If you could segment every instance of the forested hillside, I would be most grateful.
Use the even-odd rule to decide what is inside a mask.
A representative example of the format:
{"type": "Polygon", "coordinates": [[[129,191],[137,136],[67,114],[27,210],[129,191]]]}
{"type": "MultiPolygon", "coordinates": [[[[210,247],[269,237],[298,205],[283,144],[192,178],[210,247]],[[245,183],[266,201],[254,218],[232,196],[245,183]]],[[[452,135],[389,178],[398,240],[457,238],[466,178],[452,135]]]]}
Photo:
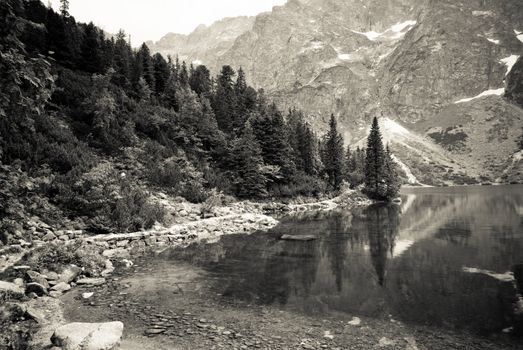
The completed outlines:
{"type": "Polygon", "coordinates": [[[363,183],[364,151],[345,152],[335,119],[331,119],[330,132],[320,139],[305,121],[302,112],[294,109],[284,113],[265,97],[263,90],[257,91],[247,84],[243,69],[224,66],[215,78],[204,65],[195,66],[158,54],[152,55],[146,45],[132,49],[123,30],[111,38],[93,24],[78,23],[68,14],[67,1],[63,2],[61,13],[56,13],[38,0],[7,0],[0,3],[1,32],[0,93],[1,217],[4,232],[13,234],[22,228],[18,216],[29,215],[44,216],[62,222],[63,217],[69,217],[75,225],[85,225],[94,232],[138,230],[162,221],[163,211],[149,199],[151,191],[161,191],[195,202],[201,202],[218,193],[244,198],[319,196],[338,190],[344,179],[356,186],[363,183]]]}

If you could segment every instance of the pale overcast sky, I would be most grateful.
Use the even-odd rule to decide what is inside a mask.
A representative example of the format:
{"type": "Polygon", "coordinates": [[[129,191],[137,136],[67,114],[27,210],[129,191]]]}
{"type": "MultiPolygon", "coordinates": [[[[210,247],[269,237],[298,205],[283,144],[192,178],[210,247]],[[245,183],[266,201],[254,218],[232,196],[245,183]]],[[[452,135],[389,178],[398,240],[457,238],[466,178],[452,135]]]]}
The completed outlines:
{"type": "MultiPolygon", "coordinates": [[[[77,21],[84,22],[92,21],[109,33],[116,33],[120,28],[132,35],[132,42],[135,47],[148,40],[157,40],[169,32],[188,34],[200,24],[209,24],[224,17],[230,17],[242,15],[255,15],[261,12],[268,11],[274,6],[284,4],[287,0],[70,0],[70,12],[77,21]]],[[[60,0],[50,0],[54,8],[59,9],[60,0]]]]}

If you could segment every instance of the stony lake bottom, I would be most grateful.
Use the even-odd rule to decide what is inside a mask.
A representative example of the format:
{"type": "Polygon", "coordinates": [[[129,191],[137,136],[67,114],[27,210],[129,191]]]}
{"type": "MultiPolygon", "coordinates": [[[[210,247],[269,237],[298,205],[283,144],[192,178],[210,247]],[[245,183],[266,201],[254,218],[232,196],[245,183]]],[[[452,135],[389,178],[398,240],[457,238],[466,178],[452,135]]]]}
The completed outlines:
{"type": "MultiPolygon", "coordinates": [[[[510,305],[510,292],[503,281],[515,264],[523,263],[523,185],[508,186],[484,186],[445,188],[409,188],[402,190],[402,204],[377,205],[348,212],[338,211],[308,213],[282,218],[281,223],[270,231],[246,235],[241,234],[224,236],[216,242],[192,244],[188,247],[167,249],[158,255],[141,258],[131,272],[123,273],[112,283],[96,292],[92,299],[84,300],[72,294],[66,297],[69,301],[66,311],[70,319],[94,320],[112,313],[126,315],[131,333],[141,333],[154,322],[145,313],[174,311],[178,323],[189,325],[190,312],[181,313],[203,302],[220,312],[233,313],[233,309],[278,310],[317,319],[359,316],[487,336],[499,334],[513,326],[510,305]],[[283,234],[302,235],[317,235],[317,240],[302,242],[279,240],[283,234]],[[116,311],[104,312],[95,311],[108,305],[116,311]]],[[[169,333],[169,322],[162,328],[163,316],[153,317],[159,334],[169,333]]],[[[174,334],[187,331],[177,329],[174,334]]]]}

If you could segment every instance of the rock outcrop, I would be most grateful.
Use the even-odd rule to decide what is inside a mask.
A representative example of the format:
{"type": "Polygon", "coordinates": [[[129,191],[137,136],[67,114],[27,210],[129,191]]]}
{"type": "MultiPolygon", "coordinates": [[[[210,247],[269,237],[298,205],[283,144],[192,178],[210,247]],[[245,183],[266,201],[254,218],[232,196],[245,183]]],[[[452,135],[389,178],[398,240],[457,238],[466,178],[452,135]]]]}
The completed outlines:
{"type": "Polygon", "coordinates": [[[107,323],[72,323],[59,327],[54,333],[51,339],[53,344],[60,347],[64,350],[110,350],[118,348],[121,340],[124,326],[122,322],[109,322],[107,323]]]}
{"type": "MultiPolygon", "coordinates": [[[[266,91],[284,110],[295,106],[307,112],[309,121],[318,130],[323,131],[332,112],[338,116],[346,140],[355,146],[365,137],[371,117],[382,115],[398,123],[409,132],[398,142],[391,136],[392,147],[408,177],[412,174],[432,174],[419,182],[431,184],[459,184],[472,182],[521,181],[523,176],[517,172],[520,130],[512,125],[521,125],[523,111],[502,99],[503,92],[512,103],[519,104],[521,59],[516,62],[523,53],[523,15],[523,2],[516,0],[437,0],[373,0],[364,2],[355,0],[289,0],[285,5],[275,7],[271,12],[257,15],[251,28],[237,37],[226,51],[206,63],[216,74],[223,63],[243,68],[251,84],[266,91]],[[443,118],[446,123],[443,129],[434,130],[443,118]],[[470,116],[477,113],[478,121],[471,120],[470,116]]],[[[198,58],[189,54],[190,61],[198,58]]]]}

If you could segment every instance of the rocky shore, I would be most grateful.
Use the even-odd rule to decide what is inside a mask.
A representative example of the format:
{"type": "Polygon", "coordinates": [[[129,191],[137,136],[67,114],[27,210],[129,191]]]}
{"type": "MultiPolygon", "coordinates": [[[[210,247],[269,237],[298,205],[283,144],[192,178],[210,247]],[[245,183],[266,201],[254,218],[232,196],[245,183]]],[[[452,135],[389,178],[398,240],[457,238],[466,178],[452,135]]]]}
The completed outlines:
{"type": "MultiPolygon", "coordinates": [[[[184,245],[196,241],[213,241],[224,235],[236,233],[250,233],[271,228],[278,224],[276,217],[294,212],[313,210],[332,210],[338,207],[350,208],[356,206],[369,204],[368,200],[352,190],[339,197],[319,202],[284,203],[272,202],[259,203],[249,202],[237,202],[224,206],[213,208],[211,212],[203,214],[201,205],[179,202],[160,194],[155,199],[166,207],[173,217],[173,223],[168,227],[157,226],[150,230],[130,233],[116,233],[92,235],[81,229],[54,230],[51,226],[35,217],[26,223],[31,239],[20,238],[17,244],[6,246],[0,252],[0,300],[4,301],[0,315],[0,345],[16,349],[32,348],[36,349],[49,348],[69,350],[74,349],[114,349],[122,336],[124,325],[99,323],[93,324],[66,324],[62,316],[62,305],[59,299],[75,287],[91,287],[104,286],[116,268],[127,268],[133,265],[133,259],[163,247],[184,245]],[[99,339],[107,339],[106,343],[100,342],[99,339]]],[[[81,297],[90,298],[89,292],[81,297]]]]}

